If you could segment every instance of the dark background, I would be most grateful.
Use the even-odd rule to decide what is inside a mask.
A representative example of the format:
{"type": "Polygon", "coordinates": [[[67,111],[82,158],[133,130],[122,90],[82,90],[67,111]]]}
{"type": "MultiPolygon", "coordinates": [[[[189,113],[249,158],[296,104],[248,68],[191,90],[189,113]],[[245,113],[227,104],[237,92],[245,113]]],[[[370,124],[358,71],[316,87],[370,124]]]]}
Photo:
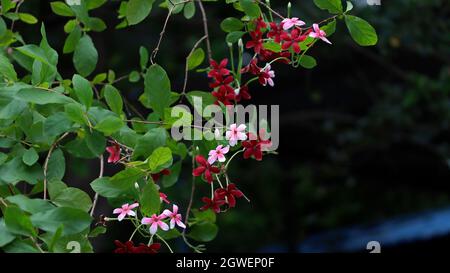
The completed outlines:
{"type": "MultiPolygon", "coordinates": [[[[264,88],[255,85],[251,90],[253,104],[280,104],[281,140],[279,154],[266,156],[263,162],[237,160],[233,163],[231,176],[252,202],[239,201],[237,208],[217,217],[220,230],[217,239],[206,245],[211,252],[296,251],[365,251],[365,243],[370,240],[380,241],[384,250],[413,251],[435,250],[449,242],[450,216],[446,213],[450,205],[449,101],[450,81],[450,5],[445,0],[406,0],[382,1],[381,6],[368,6],[362,1],[356,1],[353,13],[371,22],[378,31],[379,41],[378,46],[367,48],[358,47],[351,39],[343,22],[339,20],[336,34],[331,37],[333,47],[321,42],[309,52],[319,61],[314,70],[297,69],[281,64],[274,65],[276,88],[264,88]],[[436,218],[429,216],[437,210],[436,218]]],[[[108,28],[104,33],[90,33],[99,52],[98,73],[113,69],[119,77],[139,67],[138,47],[144,45],[151,51],[155,46],[167,12],[155,6],[149,18],[141,25],[116,31],[118,2],[110,1],[106,5],[92,13],[106,21],[108,28]]],[[[168,72],[174,90],[182,90],[185,58],[194,44],[204,33],[198,8],[195,18],[187,21],[181,14],[171,18],[157,60],[168,72]]],[[[45,22],[50,43],[60,54],[59,69],[66,79],[74,73],[71,56],[61,54],[66,35],[62,30],[67,19],[52,14],[47,1],[33,0],[23,4],[24,8],[45,22]]],[[[241,16],[226,4],[204,3],[208,14],[214,59],[228,57],[224,34],[218,25],[227,16],[241,16]]],[[[65,180],[70,184],[90,190],[88,184],[97,174],[98,162],[71,160],[65,180]]],[[[95,251],[112,252],[114,239],[127,240],[131,226],[113,224],[107,233],[94,240],[95,251]]],[[[328,18],[328,14],[315,8],[311,1],[293,1],[293,14],[310,24],[328,18]]],[[[182,207],[186,206],[190,188],[190,165],[185,164],[185,171],[176,186],[167,191],[182,207]]],[[[116,85],[127,98],[144,112],[137,100],[144,85],[125,82],[116,85]]],[[[203,73],[191,73],[187,90],[207,90],[208,81],[203,73]]],[[[30,27],[18,22],[18,27],[27,43],[39,41],[38,24],[30,27]]],[[[272,0],[273,6],[285,15],[286,0],[272,0]]],[[[111,210],[105,200],[101,200],[98,213],[110,214],[111,210]]],[[[111,175],[118,170],[108,165],[105,175],[111,175]]],[[[197,194],[195,200],[198,208],[201,195],[197,194]]],[[[186,250],[179,241],[179,251],[186,250]]]]}

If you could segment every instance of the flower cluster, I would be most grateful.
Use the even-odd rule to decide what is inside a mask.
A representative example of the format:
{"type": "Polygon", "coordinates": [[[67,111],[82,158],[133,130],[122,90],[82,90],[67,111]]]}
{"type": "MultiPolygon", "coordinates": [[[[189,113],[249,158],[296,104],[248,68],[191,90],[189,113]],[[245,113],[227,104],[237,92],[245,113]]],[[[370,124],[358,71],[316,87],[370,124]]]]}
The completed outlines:
{"type": "Polygon", "coordinates": [[[130,253],[139,254],[137,253],[153,254],[158,253],[159,250],[161,245],[159,243],[155,243],[148,245],[141,243],[137,246],[136,247],[132,241],[128,241],[124,243],[121,242],[115,239],[114,243],[116,246],[116,250],[115,248],[114,253],[124,254],[125,253],[130,253]]]}
{"type": "MultiPolygon", "coordinates": [[[[242,101],[251,99],[248,84],[254,80],[250,79],[247,83],[242,83],[233,75],[238,74],[249,74],[257,79],[262,86],[269,85],[273,87],[275,84],[274,80],[275,74],[271,67],[271,63],[275,62],[279,62],[288,64],[292,62],[293,56],[300,54],[302,50],[300,44],[310,37],[314,39],[319,39],[327,43],[332,44],[326,37],[325,31],[321,30],[318,24],[314,24],[309,28],[302,28],[306,23],[296,17],[290,18],[286,18],[279,23],[275,22],[266,22],[260,17],[252,22],[251,26],[253,30],[249,31],[250,40],[245,45],[247,49],[253,49],[255,56],[250,63],[239,71],[230,71],[227,67],[229,60],[224,59],[218,63],[214,60],[210,60],[210,69],[208,75],[212,80],[210,86],[213,90],[212,94],[216,99],[216,104],[221,103],[228,105],[242,101]],[[268,40],[280,45],[280,50],[267,49],[265,46],[268,40]],[[266,63],[262,66],[257,65],[259,61],[266,63]]],[[[311,40],[307,46],[313,43],[311,40]]]]}
{"type": "MultiPolygon", "coordinates": [[[[230,183],[227,171],[227,166],[237,153],[243,152],[244,160],[252,157],[259,161],[263,158],[263,151],[271,145],[270,141],[266,139],[265,130],[262,130],[256,135],[250,132],[246,132],[247,127],[243,124],[239,125],[235,124],[231,124],[225,134],[225,138],[227,142],[227,146],[220,144],[214,149],[209,151],[207,160],[203,155],[198,155],[194,158],[198,165],[192,172],[193,176],[197,177],[201,176],[207,182],[211,185],[212,190],[211,197],[203,197],[201,201],[205,204],[199,209],[202,210],[212,209],[216,214],[222,211],[221,207],[228,204],[228,208],[234,208],[236,205],[236,199],[246,196],[232,183],[230,183]],[[227,160],[227,154],[231,151],[231,147],[235,148],[240,146],[242,149],[237,151],[227,160]],[[226,187],[220,180],[220,176],[224,176],[226,180],[226,187]],[[220,188],[214,189],[214,181],[218,182],[220,188]]],[[[221,138],[220,133],[217,129],[215,133],[216,138],[221,138]]]]}

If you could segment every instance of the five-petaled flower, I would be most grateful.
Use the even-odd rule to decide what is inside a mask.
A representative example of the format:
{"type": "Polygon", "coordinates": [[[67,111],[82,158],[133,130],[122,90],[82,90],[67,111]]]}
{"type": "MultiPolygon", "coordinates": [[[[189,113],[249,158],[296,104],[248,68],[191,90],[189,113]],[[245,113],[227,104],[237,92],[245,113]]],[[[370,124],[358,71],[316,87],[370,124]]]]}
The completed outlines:
{"type": "Polygon", "coordinates": [[[119,214],[118,219],[118,221],[122,221],[127,215],[131,216],[135,216],[136,214],[136,212],[132,210],[140,205],[137,203],[136,203],[129,205],[128,203],[123,205],[121,206],[123,207],[114,209],[113,214],[119,214]]]}
{"type": "Polygon", "coordinates": [[[226,76],[230,74],[230,71],[226,68],[228,63],[228,59],[224,58],[219,64],[214,60],[210,60],[211,68],[211,69],[208,74],[208,77],[213,78],[215,78],[219,76],[226,76]]]}
{"type": "Polygon", "coordinates": [[[208,163],[211,164],[212,164],[217,161],[221,162],[225,162],[226,159],[225,156],[229,151],[230,146],[223,147],[223,145],[218,145],[215,150],[211,150],[209,153],[208,163]]]}
{"type": "Polygon", "coordinates": [[[144,217],[141,222],[142,224],[146,225],[150,225],[150,229],[149,230],[152,235],[156,233],[158,229],[158,227],[163,230],[165,231],[169,230],[169,227],[165,222],[161,221],[167,217],[165,214],[162,214],[158,215],[154,214],[150,217],[144,217]]]}
{"type": "Polygon", "coordinates": [[[221,199],[225,199],[227,202],[230,208],[231,208],[235,207],[236,203],[236,198],[240,198],[244,196],[244,194],[237,188],[235,184],[232,183],[227,186],[227,188],[220,188],[215,191],[217,197],[221,199]]]}
{"type": "Polygon", "coordinates": [[[325,42],[329,44],[333,44],[326,38],[326,32],[320,29],[319,25],[317,24],[313,24],[313,31],[309,33],[309,36],[313,38],[320,39],[325,42]]]}
{"type": "Polygon", "coordinates": [[[268,63],[264,69],[263,68],[259,76],[259,81],[261,84],[261,85],[265,86],[268,84],[273,87],[274,85],[273,77],[274,79],[275,77],[275,73],[272,69],[271,71],[271,65],[269,64],[268,63]]]}
{"type": "Polygon", "coordinates": [[[236,145],[238,141],[243,141],[247,139],[247,135],[245,134],[246,126],[247,125],[242,124],[238,126],[235,124],[231,124],[230,126],[230,130],[226,132],[226,140],[228,140],[231,147],[236,145]]]}
{"type": "Polygon", "coordinates": [[[163,211],[163,214],[170,218],[170,227],[172,230],[175,226],[175,224],[184,229],[186,228],[185,224],[182,222],[182,218],[181,214],[178,214],[178,206],[174,204],[173,207],[172,211],[171,211],[167,209],[163,211]]]}
{"type": "Polygon", "coordinates": [[[193,170],[193,176],[200,176],[203,174],[205,179],[208,183],[212,183],[213,179],[212,174],[216,174],[220,173],[220,169],[216,166],[212,166],[203,156],[199,155],[197,155],[195,159],[196,159],[196,161],[200,166],[193,170]]]}
{"type": "Polygon", "coordinates": [[[247,159],[253,156],[256,160],[261,161],[263,156],[263,152],[262,154],[263,149],[270,147],[272,144],[270,140],[261,139],[265,133],[265,131],[264,130],[260,130],[259,136],[249,133],[249,140],[242,143],[242,145],[244,148],[244,153],[243,155],[245,159],[247,159]]]}
{"type": "Polygon", "coordinates": [[[281,36],[283,41],[282,48],[283,50],[287,50],[291,47],[296,54],[297,52],[297,54],[301,52],[301,47],[300,49],[299,43],[304,41],[307,37],[307,35],[302,35],[302,34],[301,30],[297,29],[293,29],[289,35],[289,33],[285,33],[281,36]]]}
{"type": "Polygon", "coordinates": [[[206,204],[199,209],[202,211],[209,209],[213,210],[216,213],[220,213],[221,209],[220,207],[226,203],[223,199],[215,194],[215,196],[211,199],[207,197],[203,197],[201,201],[205,203],[206,204]]]}
{"type": "Polygon", "coordinates": [[[121,153],[121,149],[119,145],[120,144],[114,143],[112,144],[114,145],[106,147],[106,151],[110,154],[107,160],[109,164],[110,163],[115,163],[119,161],[120,159],[121,153]]]}
{"type": "Polygon", "coordinates": [[[282,21],[282,25],[284,30],[287,30],[295,26],[296,26],[300,27],[305,25],[305,22],[296,17],[291,17],[293,18],[286,18],[282,21]]]}

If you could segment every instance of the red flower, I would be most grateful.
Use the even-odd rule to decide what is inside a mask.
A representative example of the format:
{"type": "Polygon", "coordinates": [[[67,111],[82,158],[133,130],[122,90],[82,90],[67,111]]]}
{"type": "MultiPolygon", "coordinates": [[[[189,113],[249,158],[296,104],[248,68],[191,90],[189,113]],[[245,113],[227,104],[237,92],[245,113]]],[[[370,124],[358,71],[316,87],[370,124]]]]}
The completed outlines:
{"type": "Polygon", "coordinates": [[[297,52],[297,54],[301,52],[301,47],[300,49],[299,43],[304,41],[308,36],[306,35],[302,35],[301,30],[297,29],[293,29],[290,34],[286,33],[282,34],[281,37],[284,42],[283,41],[282,48],[283,50],[287,50],[292,47],[292,48],[296,54],[297,52]]]}
{"type": "Polygon", "coordinates": [[[160,177],[164,175],[167,176],[171,174],[170,170],[169,169],[165,169],[160,172],[155,174],[151,174],[151,176],[154,182],[157,182],[160,178],[160,177]]]}
{"type": "Polygon", "coordinates": [[[233,76],[223,77],[219,75],[218,75],[215,80],[217,81],[210,83],[210,87],[213,88],[217,88],[221,91],[228,92],[233,92],[234,90],[230,85],[234,80],[233,76]]]}
{"type": "Polygon", "coordinates": [[[262,17],[260,17],[254,21],[255,27],[256,30],[259,31],[262,29],[263,29],[267,28],[267,24],[266,23],[262,17]]]}
{"type": "MultiPolygon", "coordinates": [[[[263,140],[258,136],[252,135],[254,134],[249,133],[249,140],[242,142],[242,146],[244,147],[244,158],[247,159],[253,156],[256,160],[261,161],[263,156],[262,150],[263,146],[267,147],[271,145],[271,141],[269,140],[263,140]]],[[[262,129],[260,132],[260,136],[265,133],[262,129]]]]}
{"type": "Polygon", "coordinates": [[[228,59],[223,59],[219,64],[215,61],[214,60],[210,60],[211,68],[210,72],[208,73],[208,77],[212,78],[216,78],[218,76],[226,76],[230,74],[230,72],[226,67],[228,63],[228,59]]]}
{"type": "Polygon", "coordinates": [[[218,100],[214,103],[217,104],[218,104],[219,101],[223,103],[225,105],[232,105],[232,104],[231,100],[235,99],[234,89],[232,92],[228,92],[228,91],[223,89],[219,89],[217,90],[212,92],[212,95],[218,100]]]}
{"type": "Polygon", "coordinates": [[[229,207],[233,208],[236,204],[236,198],[240,198],[244,196],[244,194],[237,188],[235,184],[229,184],[226,189],[224,188],[217,189],[215,192],[216,196],[217,196],[221,199],[226,199],[228,203],[229,207]]]}
{"type": "Polygon", "coordinates": [[[159,194],[161,203],[162,202],[166,202],[164,203],[170,204],[170,202],[167,197],[168,197],[167,195],[161,192],[159,194]]]}
{"type": "Polygon", "coordinates": [[[221,209],[219,208],[227,202],[221,198],[219,198],[215,193],[215,197],[212,199],[211,199],[207,197],[203,197],[201,201],[205,203],[205,205],[200,208],[201,211],[208,210],[206,209],[211,209],[216,213],[220,213],[221,209]]]}
{"type": "Polygon", "coordinates": [[[252,40],[247,42],[246,44],[246,48],[254,48],[255,53],[260,53],[261,49],[263,49],[263,44],[262,33],[258,30],[257,30],[249,33],[252,39],[252,40]]]}
{"type": "Polygon", "coordinates": [[[235,96],[235,100],[236,102],[240,102],[242,100],[247,100],[251,99],[251,96],[248,91],[248,87],[249,86],[245,85],[241,87],[235,96]]]}
{"type": "Polygon", "coordinates": [[[107,161],[109,162],[107,163],[115,163],[119,161],[120,159],[121,150],[120,146],[116,143],[113,143],[113,145],[106,148],[106,151],[110,154],[107,161]]]}
{"type": "Polygon", "coordinates": [[[270,30],[267,34],[267,37],[274,39],[274,42],[279,43],[280,43],[282,39],[281,37],[285,32],[281,24],[279,25],[275,22],[270,22],[270,30]]]}
{"type": "Polygon", "coordinates": [[[203,174],[205,179],[208,183],[212,183],[213,179],[212,174],[214,173],[216,174],[220,172],[219,168],[215,166],[211,166],[203,156],[199,155],[197,155],[195,159],[200,166],[195,169],[194,169],[192,174],[197,177],[202,175],[203,174]]]}
{"type": "Polygon", "coordinates": [[[257,59],[252,59],[248,65],[244,67],[241,71],[241,73],[250,73],[254,75],[259,75],[261,71],[261,69],[257,64],[257,59]]]}
{"type": "Polygon", "coordinates": [[[114,243],[116,246],[116,250],[115,248],[114,253],[144,253],[153,254],[158,253],[158,252],[160,248],[160,244],[158,243],[151,244],[150,246],[144,245],[146,244],[141,243],[137,246],[134,246],[134,244],[132,241],[128,241],[124,243],[123,243],[115,239],[114,243]]]}

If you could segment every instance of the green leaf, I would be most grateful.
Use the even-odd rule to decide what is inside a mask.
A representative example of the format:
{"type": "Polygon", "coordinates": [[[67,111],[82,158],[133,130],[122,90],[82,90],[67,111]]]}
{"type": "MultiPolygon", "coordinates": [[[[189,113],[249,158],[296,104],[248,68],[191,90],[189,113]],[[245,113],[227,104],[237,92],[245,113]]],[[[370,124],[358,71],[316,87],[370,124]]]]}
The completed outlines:
{"type": "Polygon", "coordinates": [[[75,93],[79,101],[89,109],[91,107],[93,100],[93,91],[89,81],[82,77],[82,76],[75,74],[72,79],[72,81],[75,93]]]}
{"type": "Polygon", "coordinates": [[[54,150],[49,159],[48,165],[47,178],[49,180],[55,179],[60,180],[64,177],[66,165],[65,162],[65,158],[63,153],[61,149],[58,149],[54,150]]]}
{"type": "Polygon", "coordinates": [[[104,93],[105,99],[110,109],[114,112],[119,115],[121,115],[123,110],[123,101],[119,91],[113,86],[111,85],[107,85],[106,84],[104,93]]]}
{"type": "Polygon", "coordinates": [[[245,13],[247,15],[251,18],[259,18],[261,14],[261,11],[259,5],[252,0],[239,0],[240,5],[245,13]]]}
{"type": "Polygon", "coordinates": [[[114,116],[110,116],[100,121],[94,128],[108,136],[118,131],[124,125],[123,121],[119,118],[114,116]]]}
{"type": "Polygon", "coordinates": [[[149,54],[147,49],[145,47],[141,46],[139,50],[140,59],[140,63],[141,69],[145,69],[147,66],[149,58],[149,54]]]}
{"type": "MultiPolygon", "coordinates": [[[[17,75],[13,65],[11,63],[7,57],[2,54],[0,54],[0,74],[4,77],[8,79],[13,81],[17,81],[17,75]]],[[[1,23],[1,19],[0,21],[1,23]]]]}
{"type": "Polygon", "coordinates": [[[29,218],[22,210],[17,207],[13,206],[7,206],[4,211],[4,219],[7,230],[12,233],[15,234],[35,237],[37,235],[29,218]]]}
{"type": "Polygon", "coordinates": [[[103,135],[103,134],[95,130],[91,131],[93,132],[88,131],[86,135],[85,141],[88,149],[90,150],[93,155],[98,156],[104,153],[106,146],[106,139],[103,135]]]}
{"type": "Polygon", "coordinates": [[[75,101],[67,96],[61,94],[54,91],[49,91],[41,89],[35,88],[27,88],[21,90],[15,94],[15,97],[21,100],[41,105],[52,104],[52,103],[57,104],[62,104],[71,103],[75,101]]]}
{"type": "Polygon", "coordinates": [[[355,42],[361,46],[371,46],[376,45],[378,41],[378,37],[375,29],[365,20],[355,16],[349,15],[345,15],[345,22],[351,36],[355,42]]]}
{"type": "Polygon", "coordinates": [[[89,238],[94,238],[99,236],[100,235],[105,234],[107,230],[106,227],[100,226],[98,226],[91,230],[91,232],[89,234],[89,238]]]}
{"type": "Polygon", "coordinates": [[[154,0],[130,0],[128,3],[126,11],[126,17],[129,25],[135,25],[141,22],[142,21],[150,14],[154,0]]]}
{"type": "Polygon", "coordinates": [[[20,195],[15,195],[7,197],[6,200],[16,205],[22,210],[31,214],[49,210],[54,208],[55,207],[48,202],[48,201],[41,199],[31,199],[23,195],[19,194],[20,195]]]}
{"type": "Polygon", "coordinates": [[[273,41],[268,41],[263,44],[264,49],[269,50],[273,52],[274,52],[278,53],[282,51],[282,49],[281,44],[277,43],[273,41]]]}
{"type": "Polygon", "coordinates": [[[75,26],[74,28],[67,37],[64,44],[63,51],[65,54],[74,52],[82,35],[82,31],[80,27],[79,26],[75,26]]]}
{"type": "Polygon", "coordinates": [[[142,171],[136,168],[128,168],[118,173],[110,178],[105,177],[94,180],[91,184],[92,189],[100,195],[107,198],[115,198],[121,196],[130,192],[133,188],[135,183],[145,175],[142,171]]]}
{"type": "Polygon", "coordinates": [[[70,130],[72,126],[72,122],[68,119],[67,115],[63,112],[57,112],[46,119],[44,123],[44,134],[49,137],[54,137],[59,135],[70,130]]]}
{"type": "Polygon", "coordinates": [[[230,32],[237,31],[241,30],[244,26],[244,25],[241,20],[238,19],[233,17],[228,17],[221,22],[221,29],[226,32],[230,32]]]}
{"type": "Polygon", "coordinates": [[[150,169],[153,173],[157,173],[171,165],[173,160],[172,153],[170,149],[166,147],[160,147],[153,151],[153,152],[149,158],[148,159],[150,169]]]}
{"type": "Polygon", "coordinates": [[[184,7],[183,14],[186,19],[192,19],[190,18],[194,17],[196,10],[196,6],[194,1],[192,1],[187,3],[186,3],[184,7]]]}
{"type": "Polygon", "coordinates": [[[138,71],[133,71],[129,74],[129,78],[128,78],[130,82],[135,83],[139,81],[140,79],[140,75],[138,71]]]}
{"type": "Polygon", "coordinates": [[[314,0],[315,5],[321,9],[324,10],[328,10],[330,13],[335,14],[339,14],[343,13],[343,9],[342,2],[341,0],[314,0]]]}
{"type": "Polygon", "coordinates": [[[149,157],[153,152],[156,148],[160,147],[165,146],[166,142],[167,134],[165,129],[161,128],[155,128],[150,130],[143,136],[139,138],[136,145],[132,155],[132,159],[135,160],[141,157],[145,159],[149,157]]]}
{"type": "Polygon", "coordinates": [[[229,43],[237,43],[242,37],[245,33],[246,32],[240,31],[235,31],[227,34],[226,38],[226,42],[229,43]]]}
{"type": "Polygon", "coordinates": [[[215,223],[217,217],[214,211],[212,210],[208,210],[202,211],[195,209],[191,211],[193,212],[195,218],[195,222],[206,222],[215,223]]]}
{"type": "Polygon", "coordinates": [[[79,209],[72,208],[66,207],[59,207],[51,210],[35,214],[31,216],[31,222],[36,226],[43,230],[55,233],[61,224],[63,227],[63,236],[82,232],[90,226],[92,218],[89,215],[89,214],[79,209]]]}
{"type": "Polygon", "coordinates": [[[192,92],[188,92],[186,96],[191,105],[192,105],[197,112],[198,114],[203,115],[203,111],[202,111],[206,106],[214,104],[215,100],[214,96],[210,92],[198,91],[190,91],[192,92]]]}
{"type": "Polygon", "coordinates": [[[154,63],[148,70],[145,76],[145,82],[144,80],[145,89],[144,91],[147,97],[148,103],[155,112],[161,117],[163,117],[165,108],[170,106],[171,98],[171,86],[170,81],[164,69],[158,65],[154,63]]]}
{"type": "Polygon", "coordinates": [[[22,159],[25,164],[29,166],[31,166],[35,163],[36,163],[39,158],[39,156],[35,149],[31,147],[30,149],[29,149],[23,154],[22,159]]]}
{"type": "Polygon", "coordinates": [[[0,19],[0,38],[4,36],[5,34],[6,36],[7,31],[7,27],[5,22],[1,16],[0,19]]]}
{"type": "Polygon", "coordinates": [[[38,22],[37,17],[36,19],[33,15],[26,13],[19,13],[18,16],[19,14],[19,19],[23,22],[27,23],[28,24],[36,24],[38,22]]]}
{"type": "Polygon", "coordinates": [[[207,242],[211,241],[216,237],[218,232],[218,228],[215,224],[208,222],[202,222],[192,226],[191,230],[188,235],[191,238],[197,241],[202,242],[207,242]]]}
{"type": "Polygon", "coordinates": [[[170,170],[170,174],[162,177],[161,182],[162,185],[167,188],[173,186],[178,180],[182,165],[182,161],[178,161],[172,166],[170,170]]]}
{"type": "Polygon", "coordinates": [[[82,210],[88,212],[92,205],[92,201],[88,194],[81,190],[73,187],[69,187],[60,191],[56,196],[52,196],[52,202],[56,205],[60,207],[66,207],[77,208],[82,210]]]}
{"type": "Polygon", "coordinates": [[[310,69],[314,68],[317,64],[317,63],[314,57],[307,55],[303,55],[300,60],[299,62],[301,66],[305,68],[310,69]]]}
{"type": "Polygon", "coordinates": [[[199,66],[204,61],[205,57],[205,53],[203,49],[201,48],[197,48],[188,58],[188,69],[191,70],[192,70],[199,66]]]}
{"type": "Polygon", "coordinates": [[[78,73],[84,77],[88,76],[95,70],[98,60],[98,53],[90,37],[86,34],[79,40],[74,52],[73,59],[74,64],[76,69],[78,73]]]}
{"type": "Polygon", "coordinates": [[[69,103],[71,104],[67,104],[64,106],[64,110],[66,114],[66,117],[70,119],[72,121],[81,125],[88,123],[83,109],[81,105],[77,103],[69,103]]]}
{"type": "Polygon", "coordinates": [[[66,3],[59,1],[55,1],[57,2],[52,2],[50,3],[52,11],[56,14],[62,16],[70,17],[75,16],[74,12],[71,9],[66,3]]]}
{"type": "Polygon", "coordinates": [[[141,209],[144,215],[151,216],[151,215],[159,212],[161,203],[159,193],[156,185],[153,181],[149,181],[144,187],[142,191],[142,193],[140,197],[140,201],[141,209]]]}
{"type": "Polygon", "coordinates": [[[15,239],[15,236],[8,231],[7,229],[3,218],[0,218],[0,247],[3,247],[11,242],[15,239]]]}

